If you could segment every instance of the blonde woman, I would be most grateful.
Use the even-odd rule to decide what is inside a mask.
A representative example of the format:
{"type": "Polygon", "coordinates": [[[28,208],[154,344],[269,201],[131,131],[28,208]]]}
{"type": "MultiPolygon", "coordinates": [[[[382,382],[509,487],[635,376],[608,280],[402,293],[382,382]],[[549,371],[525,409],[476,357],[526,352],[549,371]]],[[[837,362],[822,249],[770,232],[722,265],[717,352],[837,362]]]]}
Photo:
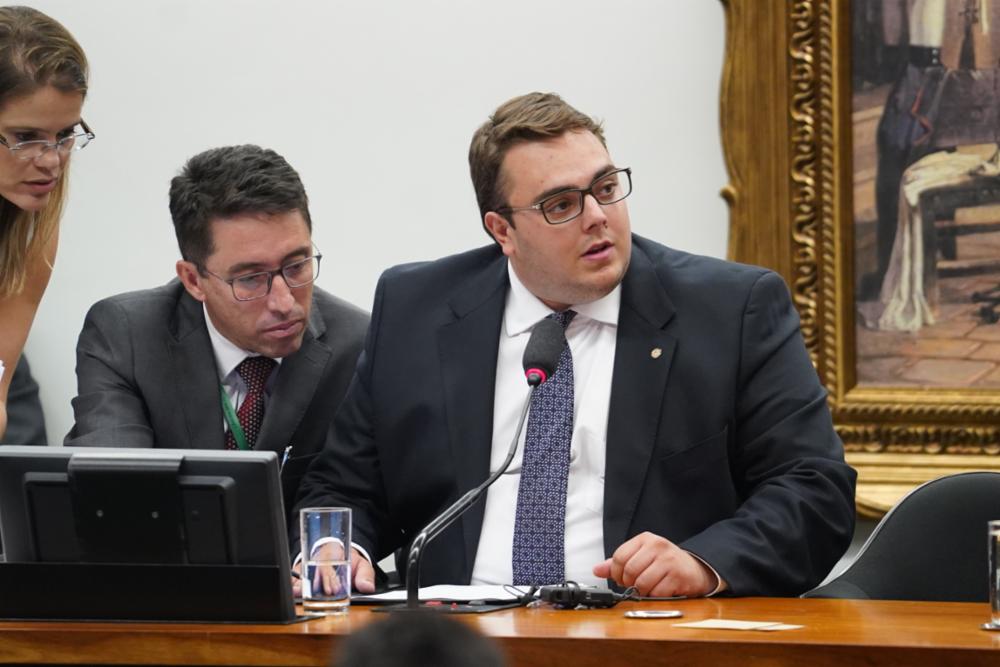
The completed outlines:
{"type": "Polygon", "coordinates": [[[82,118],[82,108],[87,89],[88,62],[79,44],[61,24],[37,10],[25,7],[0,7],[0,361],[6,369],[0,379],[0,437],[7,427],[6,401],[10,380],[51,273],[57,246],[59,221],[65,199],[70,153],[87,145],[94,136],[82,118]]]}

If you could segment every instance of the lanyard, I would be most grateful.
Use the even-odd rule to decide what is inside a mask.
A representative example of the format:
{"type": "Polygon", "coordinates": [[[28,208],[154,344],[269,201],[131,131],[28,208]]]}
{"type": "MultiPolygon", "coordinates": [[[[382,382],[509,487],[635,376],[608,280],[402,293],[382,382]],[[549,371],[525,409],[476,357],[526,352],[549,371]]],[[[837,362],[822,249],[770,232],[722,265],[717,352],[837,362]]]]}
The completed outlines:
{"type": "Polygon", "coordinates": [[[220,383],[220,391],[222,407],[225,418],[234,437],[235,442],[240,450],[249,450],[245,435],[231,402],[227,394],[224,386],[220,383]]]}

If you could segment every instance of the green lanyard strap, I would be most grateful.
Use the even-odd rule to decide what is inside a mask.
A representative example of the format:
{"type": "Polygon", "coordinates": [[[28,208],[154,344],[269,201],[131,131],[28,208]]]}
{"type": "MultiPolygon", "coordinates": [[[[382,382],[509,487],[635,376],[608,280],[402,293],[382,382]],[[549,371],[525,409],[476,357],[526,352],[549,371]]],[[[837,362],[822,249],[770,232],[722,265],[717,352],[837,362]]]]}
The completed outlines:
{"type": "Polygon", "coordinates": [[[222,407],[225,418],[234,437],[236,444],[240,450],[249,450],[245,434],[230,400],[224,387],[220,382],[220,391],[222,407]]]}

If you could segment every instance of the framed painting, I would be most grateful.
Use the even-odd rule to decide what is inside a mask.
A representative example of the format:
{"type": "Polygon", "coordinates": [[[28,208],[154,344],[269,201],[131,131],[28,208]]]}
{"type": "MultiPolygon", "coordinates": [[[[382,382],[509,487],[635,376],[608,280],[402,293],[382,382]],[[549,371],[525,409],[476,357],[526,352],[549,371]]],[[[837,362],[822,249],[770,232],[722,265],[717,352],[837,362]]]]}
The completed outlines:
{"type": "Polygon", "coordinates": [[[726,53],[720,97],[722,142],[730,178],[722,193],[730,208],[729,258],[776,269],[786,279],[799,312],[806,344],[828,394],[835,425],[845,445],[848,461],[859,471],[858,510],[863,516],[879,517],[912,487],[943,474],[976,469],[1000,470],[1000,121],[1000,0],[722,0],[726,16],[726,53]]]}

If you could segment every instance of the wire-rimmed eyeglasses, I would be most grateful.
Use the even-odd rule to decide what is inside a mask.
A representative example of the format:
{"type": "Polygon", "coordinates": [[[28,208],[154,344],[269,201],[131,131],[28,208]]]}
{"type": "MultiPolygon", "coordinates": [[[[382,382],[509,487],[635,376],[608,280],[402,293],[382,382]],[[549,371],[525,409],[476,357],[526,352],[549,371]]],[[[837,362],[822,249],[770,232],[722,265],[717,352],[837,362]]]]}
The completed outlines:
{"type": "Polygon", "coordinates": [[[319,274],[322,254],[318,253],[312,256],[286,264],[276,270],[256,272],[242,275],[231,278],[225,278],[202,267],[206,273],[230,285],[234,298],[238,301],[249,301],[265,297],[270,293],[274,277],[280,274],[288,287],[293,289],[305,286],[314,282],[319,274]]]}
{"type": "Polygon", "coordinates": [[[539,210],[548,224],[555,225],[564,224],[581,215],[584,209],[584,198],[589,193],[601,205],[609,205],[620,201],[629,196],[632,189],[631,168],[620,168],[598,177],[585,189],[567,189],[544,198],[533,205],[521,207],[513,207],[507,206],[497,209],[498,214],[505,211],[512,212],[531,210],[539,210]]]}
{"type": "Polygon", "coordinates": [[[37,160],[50,150],[56,151],[58,155],[64,156],[73,151],[83,150],[96,136],[83,119],[79,124],[75,125],[72,133],[53,142],[49,142],[45,140],[33,140],[18,142],[12,145],[0,134],[0,144],[7,148],[19,160],[37,160]]]}

